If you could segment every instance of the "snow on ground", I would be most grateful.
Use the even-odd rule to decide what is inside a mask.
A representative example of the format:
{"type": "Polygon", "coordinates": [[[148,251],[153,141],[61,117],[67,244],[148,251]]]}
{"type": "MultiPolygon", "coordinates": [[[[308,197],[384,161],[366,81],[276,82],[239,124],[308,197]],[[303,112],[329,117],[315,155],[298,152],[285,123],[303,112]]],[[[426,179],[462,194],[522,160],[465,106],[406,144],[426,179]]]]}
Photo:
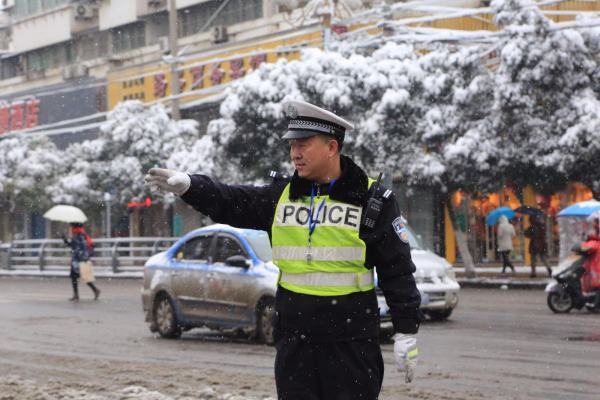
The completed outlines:
{"type": "Polygon", "coordinates": [[[45,382],[38,382],[32,379],[25,379],[16,374],[0,377],[0,400],[133,400],[275,400],[270,397],[257,397],[234,393],[220,392],[209,386],[200,387],[196,390],[178,390],[175,384],[171,391],[176,393],[167,394],[138,385],[131,385],[115,391],[110,391],[104,388],[85,383],[77,384],[65,384],[56,379],[50,379],[45,382]]]}

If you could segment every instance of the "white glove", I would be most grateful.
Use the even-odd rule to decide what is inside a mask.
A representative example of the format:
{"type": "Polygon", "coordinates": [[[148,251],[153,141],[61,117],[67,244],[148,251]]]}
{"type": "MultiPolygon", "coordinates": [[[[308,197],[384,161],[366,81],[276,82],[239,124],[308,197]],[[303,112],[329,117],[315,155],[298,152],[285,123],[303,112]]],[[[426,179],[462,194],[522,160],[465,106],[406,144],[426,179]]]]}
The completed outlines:
{"type": "Polygon", "coordinates": [[[405,383],[409,383],[413,380],[414,372],[418,359],[418,349],[415,335],[407,334],[397,333],[393,336],[394,342],[394,354],[398,371],[405,374],[405,383]]]}
{"type": "Polygon", "coordinates": [[[155,168],[151,168],[148,173],[144,178],[145,184],[151,187],[152,190],[160,190],[174,193],[180,196],[187,192],[191,185],[191,180],[188,174],[168,169],[155,168]]]}

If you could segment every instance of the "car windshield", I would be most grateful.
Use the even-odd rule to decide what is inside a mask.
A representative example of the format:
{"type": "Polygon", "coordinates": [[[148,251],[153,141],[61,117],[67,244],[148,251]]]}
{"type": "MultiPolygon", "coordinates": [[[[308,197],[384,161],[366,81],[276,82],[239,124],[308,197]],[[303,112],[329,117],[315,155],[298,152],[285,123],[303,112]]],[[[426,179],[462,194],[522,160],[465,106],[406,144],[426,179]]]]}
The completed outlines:
{"type": "Polygon", "coordinates": [[[263,231],[248,231],[245,236],[257,257],[261,260],[265,262],[272,261],[272,251],[270,241],[267,233],[263,231]]]}

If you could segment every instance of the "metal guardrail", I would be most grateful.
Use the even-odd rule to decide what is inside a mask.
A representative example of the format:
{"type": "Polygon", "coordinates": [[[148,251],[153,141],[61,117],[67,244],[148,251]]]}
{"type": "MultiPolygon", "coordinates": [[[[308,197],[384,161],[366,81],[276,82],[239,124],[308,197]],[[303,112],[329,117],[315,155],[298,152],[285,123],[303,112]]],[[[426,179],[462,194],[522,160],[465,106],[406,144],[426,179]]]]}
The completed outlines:
{"type": "MultiPolygon", "coordinates": [[[[170,247],[179,238],[173,237],[126,237],[124,238],[100,238],[94,239],[94,254],[91,259],[95,267],[105,267],[115,273],[124,272],[141,271],[146,260],[151,256],[170,247]]],[[[32,239],[30,240],[16,240],[10,243],[0,244],[0,269],[13,270],[52,271],[70,270],[71,250],[64,243],[62,239],[32,239]]]]}

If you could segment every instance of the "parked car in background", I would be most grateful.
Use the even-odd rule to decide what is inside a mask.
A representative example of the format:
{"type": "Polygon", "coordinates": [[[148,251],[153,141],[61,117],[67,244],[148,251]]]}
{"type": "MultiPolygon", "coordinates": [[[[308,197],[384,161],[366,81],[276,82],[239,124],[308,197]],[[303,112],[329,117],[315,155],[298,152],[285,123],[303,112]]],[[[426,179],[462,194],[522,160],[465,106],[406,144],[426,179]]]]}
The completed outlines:
{"type": "MultiPolygon", "coordinates": [[[[145,264],[142,294],[143,307],[150,330],[166,338],[178,338],[184,330],[205,326],[212,329],[240,329],[255,336],[259,342],[271,344],[273,339],[272,315],[279,270],[272,261],[272,252],[267,232],[239,228],[218,224],[195,230],[185,235],[167,250],[151,257],[145,264]]],[[[409,229],[409,239],[413,260],[417,268],[415,278],[422,297],[422,309],[431,319],[440,320],[448,318],[457,304],[459,287],[450,264],[430,251],[423,249],[415,235],[409,229]]],[[[391,320],[388,308],[382,293],[378,290],[380,313],[383,328],[391,328],[391,320]]]]}
{"type": "MultiPolygon", "coordinates": [[[[432,320],[438,321],[445,320],[450,317],[454,309],[458,304],[460,286],[456,280],[455,272],[452,266],[448,261],[431,251],[424,248],[419,239],[414,233],[409,226],[405,224],[407,228],[412,260],[416,267],[416,271],[414,275],[416,283],[421,295],[421,310],[432,320]]],[[[378,288],[378,300],[384,328],[385,327],[391,326],[388,308],[378,288]]]]}

